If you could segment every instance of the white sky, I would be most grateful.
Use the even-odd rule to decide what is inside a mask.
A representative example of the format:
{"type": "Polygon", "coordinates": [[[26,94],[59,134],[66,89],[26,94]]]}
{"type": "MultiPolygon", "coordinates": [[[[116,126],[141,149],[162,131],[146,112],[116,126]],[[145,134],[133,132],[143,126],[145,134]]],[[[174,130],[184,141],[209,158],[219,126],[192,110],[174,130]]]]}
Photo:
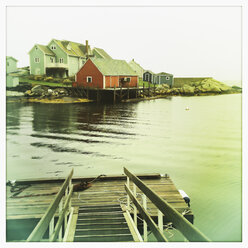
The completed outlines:
{"type": "Polygon", "coordinates": [[[19,61],[18,66],[25,66],[29,64],[28,51],[37,43],[46,45],[52,38],[69,40],[84,43],[87,38],[91,46],[105,49],[113,58],[122,59],[129,61],[133,58],[145,68],[157,72],[165,71],[171,73],[175,76],[211,76],[220,80],[241,80],[241,7],[235,7],[7,7],[7,55],[16,57],[19,61]]]}
{"type": "Polygon", "coordinates": [[[29,64],[28,52],[35,43],[47,45],[52,38],[69,40],[84,43],[87,38],[91,46],[105,49],[113,58],[122,59],[129,61],[133,58],[145,68],[157,72],[165,71],[171,73],[175,76],[211,76],[220,80],[241,80],[241,7],[235,7],[7,7],[7,55],[16,57],[19,61],[18,66],[25,66],[29,64]]]}

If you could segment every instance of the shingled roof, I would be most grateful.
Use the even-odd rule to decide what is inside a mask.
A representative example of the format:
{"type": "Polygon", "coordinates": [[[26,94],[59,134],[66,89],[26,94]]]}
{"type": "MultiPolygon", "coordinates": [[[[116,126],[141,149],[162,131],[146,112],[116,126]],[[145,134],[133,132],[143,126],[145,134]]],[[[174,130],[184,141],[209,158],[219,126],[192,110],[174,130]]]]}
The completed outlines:
{"type": "MultiPolygon", "coordinates": [[[[86,57],[86,45],[79,43],[66,40],[62,40],[62,41],[54,39],[55,42],[59,45],[61,49],[69,55],[73,56],[82,57],[86,57]]],[[[98,58],[101,58],[112,59],[111,57],[107,52],[100,48],[93,48],[92,51],[89,44],[88,49],[88,55],[94,55],[98,58]]]]}
{"type": "Polygon", "coordinates": [[[106,53],[103,49],[99,48],[93,48],[93,51],[92,51],[94,55],[98,58],[100,54],[100,57],[103,57],[107,59],[112,59],[112,57],[106,53]]]}
{"type": "Polygon", "coordinates": [[[137,76],[137,73],[135,73],[125,60],[104,59],[101,58],[90,58],[90,59],[95,65],[103,75],[108,76],[137,76]]]}
{"type": "MultiPolygon", "coordinates": [[[[80,43],[72,42],[73,41],[62,40],[62,41],[54,39],[54,40],[60,47],[63,51],[69,55],[74,56],[81,57],[85,57],[86,55],[86,46],[80,43]]],[[[89,45],[89,54],[91,54],[91,50],[89,45]]]]}
{"type": "Polygon", "coordinates": [[[46,46],[38,44],[35,45],[39,48],[41,49],[39,50],[41,50],[46,54],[50,55],[55,56],[55,55],[52,50],[51,50],[46,46]]]}

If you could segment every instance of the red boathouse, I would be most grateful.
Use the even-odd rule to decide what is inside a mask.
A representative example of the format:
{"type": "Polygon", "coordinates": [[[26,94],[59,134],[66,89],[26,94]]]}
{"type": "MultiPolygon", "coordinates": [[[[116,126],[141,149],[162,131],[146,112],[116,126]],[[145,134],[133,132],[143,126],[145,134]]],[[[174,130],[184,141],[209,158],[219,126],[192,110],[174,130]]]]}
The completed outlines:
{"type": "Polygon", "coordinates": [[[77,87],[85,87],[105,89],[108,88],[121,87],[125,88],[132,87],[138,87],[138,75],[131,68],[126,61],[122,60],[107,59],[97,58],[89,58],[76,75],[76,81],[73,85],[77,87]]]}

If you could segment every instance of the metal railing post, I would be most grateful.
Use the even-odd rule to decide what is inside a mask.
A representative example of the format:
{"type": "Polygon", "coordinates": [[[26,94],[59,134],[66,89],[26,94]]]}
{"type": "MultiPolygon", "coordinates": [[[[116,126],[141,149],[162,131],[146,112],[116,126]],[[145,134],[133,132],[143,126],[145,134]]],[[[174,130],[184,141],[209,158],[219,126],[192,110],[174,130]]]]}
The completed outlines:
{"type": "MultiPolygon", "coordinates": [[[[128,194],[127,196],[127,205],[128,211],[130,208],[130,198],[128,194]]],[[[127,186],[130,190],[130,180],[128,176],[127,177],[127,186]]]]}
{"type": "MultiPolygon", "coordinates": [[[[134,206],[134,222],[137,228],[137,209],[135,205],[134,206]]],[[[133,193],[136,198],[136,186],[133,182],[133,193]]]]}
{"type": "Polygon", "coordinates": [[[49,238],[50,238],[54,231],[54,217],[53,217],[50,222],[49,225],[49,238]]]}
{"type": "MultiPolygon", "coordinates": [[[[143,224],[144,236],[144,242],[147,242],[148,238],[147,228],[147,224],[145,220],[143,220],[143,224]]],[[[147,199],[145,194],[142,195],[143,208],[146,210],[147,210],[147,199]]]]}
{"type": "MultiPolygon", "coordinates": [[[[68,211],[67,209],[64,217],[64,229],[66,229],[67,225],[67,221],[68,211]]],[[[65,201],[67,199],[69,191],[69,184],[65,191],[65,201]]]]}
{"type": "MultiPolygon", "coordinates": [[[[59,204],[59,215],[62,213],[63,209],[63,201],[62,198],[59,204]]],[[[60,228],[58,239],[58,241],[62,241],[62,228],[60,228]]]]}
{"type": "Polygon", "coordinates": [[[161,232],[163,232],[163,216],[162,212],[158,209],[158,226],[161,232]]]}

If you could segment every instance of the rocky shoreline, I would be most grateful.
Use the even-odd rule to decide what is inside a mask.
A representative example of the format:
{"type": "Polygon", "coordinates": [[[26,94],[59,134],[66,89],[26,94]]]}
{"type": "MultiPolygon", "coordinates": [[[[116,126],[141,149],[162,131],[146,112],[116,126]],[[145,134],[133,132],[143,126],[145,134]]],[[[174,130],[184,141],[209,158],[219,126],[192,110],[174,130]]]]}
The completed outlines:
{"type": "Polygon", "coordinates": [[[198,96],[213,95],[226,94],[230,94],[241,93],[243,89],[237,86],[232,86],[232,87],[211,78],[210,79],[206,79],[186,84],[181,87],[175,88],[177,87],[170,88],[166,85],[161,85],[156,88],[156,94],[159,94],[171,96],[175,96],[179,95],[184,96],[198,96]]]}
{"type": "MultiPolygon", "coordinates": [[[[155,89],[151,87],[150,96],[141,96],[141,98],[125,100],[123,102],[137,101],[142,100],[149,100],[168,97],[173,96],[205,96],[210,95],[231,94],[240,93],[242,92],[242,88],[235,86],[230,87],[223,83],[210,78],[185,84],[181,87],[173,87],[171,88],[166,84],[156,86],[155,89]]],[[[92,100],[81,98],[76,98],[71,95],[71,91],[66,87],[61,87],[55,88],[47,86],[39,85],[35,85],[34,87],[30,87],[27,91],[27,85],[24,85],[25,92],[21,86],[17,87],[19,92],[24,92],[22,98],[23,101],[31,102],[52,103],[63,103],[86,102],[92,102],[92,100]]]]}

